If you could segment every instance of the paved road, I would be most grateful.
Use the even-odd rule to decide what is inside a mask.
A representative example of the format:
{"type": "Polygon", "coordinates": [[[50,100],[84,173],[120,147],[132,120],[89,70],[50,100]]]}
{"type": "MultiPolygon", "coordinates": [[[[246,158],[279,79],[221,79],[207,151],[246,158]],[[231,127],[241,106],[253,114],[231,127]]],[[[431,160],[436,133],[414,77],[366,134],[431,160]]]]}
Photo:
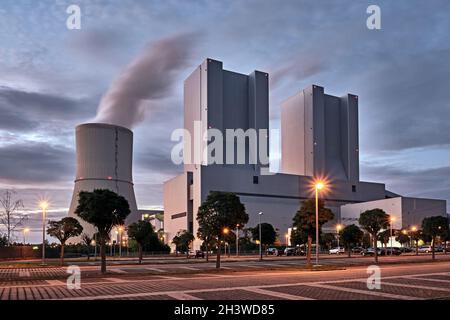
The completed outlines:
{"type": "Polygon", "coordinates": [[[295,300],[328,299],[358,300],[377,299],[396,299],[400,300],[450,298],[450,261],[437,263],[421,263],[393,265],[387,264],[381,266],[381,290],[371,290],[367,289],[367,266],[352,266],[343,270],[321,271],[302,271],[289,269],[269,270],[259,267],[249,271],[232,272],[226,269],[220,273],[168,274],[160,271],[158,275],[152,274],[144,274],[130,270],[115,272],[104,277],[94,278],[84,277],[82,272],[81,289],[68,289],[65,280],[52,278],[36,280],[26,280],[26,274],[21,281],[0,281],[0,299],[65,299],[69,300],[116,299],[154,299],[199,300],[206,299],[219,300],[240,299],[272,300],[276,299],[295,300]]]}

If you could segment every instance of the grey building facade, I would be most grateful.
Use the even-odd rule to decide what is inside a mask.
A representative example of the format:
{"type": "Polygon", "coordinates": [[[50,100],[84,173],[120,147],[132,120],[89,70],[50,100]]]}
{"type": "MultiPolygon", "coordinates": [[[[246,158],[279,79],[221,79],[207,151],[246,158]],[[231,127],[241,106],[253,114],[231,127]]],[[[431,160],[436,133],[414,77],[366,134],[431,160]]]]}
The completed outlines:
{"type": "MultiPolygon", "coordinates": [[[[284,102],[281,107],[282,168],[280,173],[264,174],[269,170],[259,151],[256,164],[248,161],[243,164],[210,164],[206,155],[199,164],[184,164],[184,173],[164,183],[164,222],[166,243],[170,244],[177,231],[185,229],[196,235],[198,228],[196,217],[197,209],[211,191],[235,192],[245,205],[250,218],[247,226],[255,226],[258,222],[258,213],[263,212],[262,221],[270,223],[277,229],[281,239],[292,223],[292,218],[304,200],[314,197],[313,184],[315,177],[326,179],[329,187],[321,196],[327,205],[335,214],[335,219],[325,226],[326,231],[334,230],[336,224],[341,222],[341,206],[345,205],[389,198],[399,196],[386,190],[384,184],[359,181],[358,107],[358,96],[349,94],[339,97],[328,95],[321,86],[312,85],[284,102]]],[[[195,122],[199,123],[203,134],[209,129],[217,129],[223,132],[227,129],[269,129],[269,82],[267,73],[256,71],[246,75],[224,70],[221,62],[207,58],[184,82],[184,126],[191,134],[191,140],[185,139],[185,150],[197,143],[207,150],[211,144],[200,136],[195,136],[195,122]]],[[[259,146],[270,143],[269,135],[261,136],[255,141],[238,141],[227,139],[224,133],[224,144],[245,144],[246,159],[250,159],[250,154],[259,146]]],[[[194,243],[194,248],[199,248],[201,241],[197,239],[194,243]]],[[[227,157],[228,148],[223,154],[227,157]]]]}

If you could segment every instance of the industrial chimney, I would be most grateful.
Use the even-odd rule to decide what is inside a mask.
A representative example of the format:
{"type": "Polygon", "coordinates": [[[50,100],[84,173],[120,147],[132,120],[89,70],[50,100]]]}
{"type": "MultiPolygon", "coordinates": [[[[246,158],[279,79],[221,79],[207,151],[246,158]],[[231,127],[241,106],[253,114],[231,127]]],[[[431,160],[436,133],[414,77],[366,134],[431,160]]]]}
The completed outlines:
{"type": "Polygon", "coordinates": [[[74,213],[78,204],[78,195],[80,191],[92,191],[95,189],[108,189],[115,192],[124,197],[128,200],[131,212],[126,221],[127,225],[139,220],[133,184],[132,171],[133,135],[132,131],[124,127],[114,125],[99,123],[88,123],[76,126],[76,171],[75,186],[69,211],[69,215],[78,219],[84,228],[84,232],[92,236],[95,231],[94,227],[83,221],[74,213]]]}

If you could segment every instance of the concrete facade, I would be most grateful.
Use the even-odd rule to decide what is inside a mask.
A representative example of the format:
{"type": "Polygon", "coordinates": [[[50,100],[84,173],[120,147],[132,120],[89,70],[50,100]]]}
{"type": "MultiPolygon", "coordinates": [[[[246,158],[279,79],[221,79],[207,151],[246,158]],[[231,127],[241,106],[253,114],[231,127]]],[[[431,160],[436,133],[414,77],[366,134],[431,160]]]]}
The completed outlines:
{"type": "Polygon", "coordinates": [[[396,198],[385,199],[360,203],[343,205],[341,208],[341,220],[344,225],[354,224],[358,225],[358,219],[361,213],[367,210],[378,208],[383,210],[394,218],[393,228],[398,230],[401,229],[409,229],[413,226],[420,228],[423,218],[429,216],[436,216],[440,215],[445,217],[447,216],[446,207],[446,201],[444,200],[417,198],[405,197],[394,197],[396,198]]]}
{"type": "MultiPolygon", "coordinates": [[[[325,177],[330,188],[320,196],[335,214],[335,219],[324,226],[325,232],[334,231],[336,223],[341,223],[341,206],[389,198],[399,196],[386,190],[384,184],[359,181],[358,107],[358,97],[350,94],[340,97],[325,94],[322,87],[312,85],[282,104],[281,130],[282,142],[282,172],[270,175],[260,174],[268,169],[259,153],[256,165],[247,161],[243,164],[210,164],[209,152],[201,160],[201,164],[184,164],[184,173],[164,183],[164,219],[166,243],[171,244],[171,240],[179,230],[185,229],[196,235],[198,228],[196,217],[198,208],[211,191],[234,192],[239,196],[249,215],[248,226],[254,227],[258,222],[258,212],[263,211],[262,221],[270,223],[277,229],[281,240],[292,224],[292,219],[303,201],[314,197],[313,177],[325,177]]],[[[192,147],[195,141],[208,151],[210,144],[202,137],[208,129],[216,129],[223,132],[227,129],[269,129],[269,100],[268,73],[255,71],[248,75],[223,70],[222,62],[206,59],[184,82],[184,125],[191,135],[191,141],[185,141],[185,150],[192,147]],[[200,123],[201,135],[194,136],[195,122],[200,123]]],[[[247,140],[241,142],[225,138],[225,144],[245,143],[246,160],[254,148],[247,140]]],[[[422,216],[431,213],[418,208],[413,215],[422,216]]],[[[269,136],[257,137],[268,145],[269,136]]],[[[194,248],[199,248],[201,241],[197,239],[194,243],[194,248]]],[[[223,150],[226,159],[228,150],[223,150]]],[[[236,152],[233,157],[236,161],[236,152]]]]}

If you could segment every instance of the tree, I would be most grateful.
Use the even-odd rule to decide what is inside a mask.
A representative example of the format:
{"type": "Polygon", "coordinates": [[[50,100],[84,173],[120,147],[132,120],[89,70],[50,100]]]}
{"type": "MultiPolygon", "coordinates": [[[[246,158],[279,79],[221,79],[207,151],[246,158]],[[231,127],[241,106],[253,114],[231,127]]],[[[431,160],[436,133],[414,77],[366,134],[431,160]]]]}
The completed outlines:
{"type": "Polygon", "coordinates": [[[24,207],[22,199],[15,199],[16,192],[11,190],[5,190],[3,194],[0,197],[0,224],[4,226],[6,230],[6,237],[9,246],[11,243],[11,239],[12,235],[18,227],[22,226],[23,222],[28,218],[22,211],[24,207]]]}
{"type": "Polygon", "coordinates": [[[142,254],[143,248],[146,244],[150,243],[151,237],[157,236],[155,232],[151,223],[147,221],[139,221],[132,224],[128,226],[128,237],[136,241],[138,245],[139,259],[139,264],[143,263],[142,262],[142,254]]]}
{"type": "Polygon", "coordinates": [[[173,239],[172,242],[176,246],[176,250],[178,253],[178,250],[186,252],[186,256],[188,259],[189,255],[189,249],[191,244],[194,240],[195,239],[194,235],[186,230],[180,230],[173,239]]]}
{"type": "Polygon", "coordinates": [[[444,235],[448,231],[449,227],[449,223],[447,218],[442,216],[431,216],[433,217],[424,218],[422,222],[422,229],[424,234],[431,237],[432,255],[432,260],[435,260],[435,247],[436,237],[444,235]]]}
{"type": "Polygon", "coordinates": [[[351,248],[352,244],[353,246],[359,243],[363,240],[364,232],[357,226],[353,224],[349,225],[348,225],[343,228],[340,234],[340,238],[346,248],[347,248],[349,258],[351,255],[351,248]]]}
{"type": "Polygon", "coordinates": [[[368,210],[362,213],[361,213],[360,217],[358,221],[360,226],[364,229],[370,234],[371,234],[374,246],[374,255],[375,263],[378,263],[378,253],[377,246],[378,236],[379,232],[383,229],[387,229],[390,223],[389,216],[382,209],[376,208],[377,209],[368,210]]]}
{"type": "MultiPolygon", "coordinates": [[[[311,261],[311,247],[312,241],[315,236],[316,228],[315,214],[316,210],[315,199],[309,199],[304,201],[302,205],[295,215],[293,219],[293,227],[299,231],[303,232],[307,234],[307,264],[309,265],[311,261]]],[[[333,212],[329,209],[324,207],[324,201],[321,199],[318,200],[319,226],[319,232],[323,225],[334,218],[333,212]]]]}
{"type": "Polygon", "coordinates": [[[390,238],[390,229],[386,229],[378,234],[378,240],[385,248],[387,253],[387,245],[389,244],[390,238]]]}
{"type": "Polygon", "coordinates": [[[319,242],[320,240],[320,245],[330,250],[333,245],[333,242],[336,241],[336,237],[335,234],[331,233],[323,233],[320,235],[319,242]]]}
{"type": "Polygon", "coordinates": [[[65,217],[58,221],[49,221],[49,225],[47,228],[47,234],[58,239],[61,243],[60,256],[60,264],[63,265],[64,263],[64,249],[66,242],[69,238],[78,236],[83,232],[83,228],[80,224],[77,219],[70,217],[65,217]]]}
{"type": "Polygon", "coordinates": [[[8,240],[6,235],[4,235],[0,234],[0,248],[3,247],[7,246],[8,244],[8,240]]]}
{"type": "Polygon", "coordinates": [[[233,193],[223,192],[211,192],[198,210],[197,219],[199,226],[199,231],[198,235],[203,240],[208,242],[214,237],[218,244],[216,263],[216,268],[220,268],[220,243],[224,236],[223,231],[226,228],[231,229],[235,228],[238,223],[242,227],[247,223],[249,218],[244,205],[241,203],[240,198],[233,193]]]}
{"type": "Polygon", "coordinates": [[[423,231],[421,230],[411,231],[411,238],[415,243],[416,251],[415,249],[416,257],[418,254],[418,241],[422,239],[423,239],[423,231]]]}
{"type": "Polygon", "coordinates": [[[82,243],[86,246],[87,254],[87,260],[91,259],[90,258],[90,246],[92,245],[93,237],[90,237],[88,234],[84,233],[81,236],[82,243]]]}
{"type": "Polygon", "coordinates": [[[397,241],[403,246],[407,243],[409,243],[410,242],[410,238],[407,234],[403,234],[405,233],[399,231],[396,236],[395,239],[397,241]]]}
{"type": "Polygon", "coordinates": [[[130,210],[128,202],[125,198],[112,191],[105,189],[96,189],[92,192],[81,191],[79,194],[79,198],[78,205],[75,212],[80,218],[95,226],[98,232],[98,238],[97,240],[100,244],[101,266],[101,272],[106,274],[106,259],[105,244],[109,237],[111,231],[114,226],[123,225],[127,216],[130,214],[130,210]]]}
{"type": "Polygon", "coordinates": [[[302,230],[295,229],[293,228],[291,232],[291,236],[290,241],[291,239],[291,244],[295,246],[300,245],[307,243],[308,239],[308,234],[302,230]]]}
{"type": "Polygon", "coordinates": [[[447,242],[450,241],[450,230],[449,228],[446,232],[441,235],[441,241],[445,242],[444,243],[444,254],[448,253],[447,252],[447,242]]]}
{"type": "MultiPolygon", "coordinates": [[[[272,245],[276,240],[277,234],[274,227],[271,224],[267,223],[261,223],[261,243],[264,247],[266,251],[268,245],[272,245]]],[[[253,241],[260,240],[259,237],[259,223],[255,228],[251,228],[252,237],[253,241]]]]}

